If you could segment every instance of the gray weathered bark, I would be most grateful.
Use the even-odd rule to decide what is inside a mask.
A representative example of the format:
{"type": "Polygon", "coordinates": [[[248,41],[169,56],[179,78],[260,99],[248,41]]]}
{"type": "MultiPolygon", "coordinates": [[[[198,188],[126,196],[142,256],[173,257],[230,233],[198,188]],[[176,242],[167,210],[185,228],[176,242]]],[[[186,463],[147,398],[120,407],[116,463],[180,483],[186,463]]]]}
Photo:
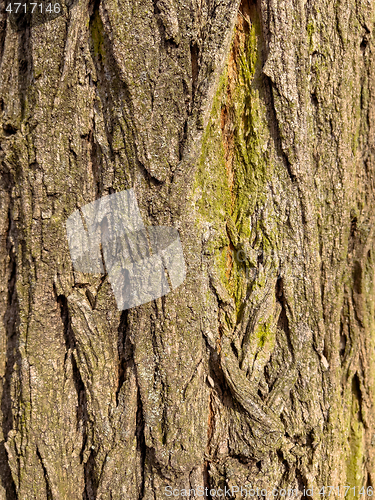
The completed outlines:
{"type": "Polygon", "coordinates": [[[164,499],[167,485],[180,489],[211,488],[252,485],[254,489],[291,488],[302,491],[326,485],[339,486],[375,486],[374,367],[374,122],[374,2],[344,1],[251,0],[151,1],[102,0],[88,3],[81,0],[52,21],[15,32],[3,13],[0,19],[0,267],[0,374],[1,378],[0,499],[164,499]],[[127,311],[119,312],[106,277],[73,272],[65,229],[66,218],[75,210],[97,198],[134,187],[145,223],[177,227],[180,233],[187,267],[185,284],[164,297],[127,311]]]}

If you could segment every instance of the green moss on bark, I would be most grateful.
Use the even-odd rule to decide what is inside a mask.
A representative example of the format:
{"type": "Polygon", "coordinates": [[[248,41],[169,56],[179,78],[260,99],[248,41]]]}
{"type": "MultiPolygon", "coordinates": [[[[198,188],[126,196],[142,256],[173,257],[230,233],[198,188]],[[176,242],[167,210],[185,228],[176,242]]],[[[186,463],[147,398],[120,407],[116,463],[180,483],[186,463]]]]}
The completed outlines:
{"type": "Polygon", "coordinates": [[[350,424],[351,428],[349,442],[349,454],[347,460],[346,477],[347,479],[346,484],[352,487],[348,492],[347,498],[351,500],[358,497],[359,491],[363,485],[363,475],[364,447],[364,427],[362,421],[361,422],[360,398],[357,375],[353,379],[353,383],[352,392],[353,396],[351,413],[350,424]],[[352,488],[356,487],[355,492],[352,488]]]}
{"type": "Polygon", "coordinates": [[[216,237],[210,243],[209,251],[214,254],[217,271],[230,296],[234,298],[237,316],[239,316],[248,284],[249,276],[253,276],[253,269],[249,267],[248,258],[238,258],[238,253],[242,243],[248,244],[251,239],[257,238],[265,240],[260,244],[267,250],[273,248],[276,243],[261,222],[256,228],[251,228],[251,214],[267,201],[264,188],[272,173],[272,166],[268,153],[268,146],[270,139],[265,105],[262,94],[263,83],[260,40],[262,27],[256,14],[251,21],[244,18],[240,27],[236,31],[226,68],[221,77],[213,104],[211,115],[203,138],[202,151],[195,179],[195,197],[200,214],[203,220],[210,223],[216,232],[216,237]],[[234,226],[234,230],[238,235],[238,246],[234,247],[228,235],[226,227],[229,223],[234,226]]]}

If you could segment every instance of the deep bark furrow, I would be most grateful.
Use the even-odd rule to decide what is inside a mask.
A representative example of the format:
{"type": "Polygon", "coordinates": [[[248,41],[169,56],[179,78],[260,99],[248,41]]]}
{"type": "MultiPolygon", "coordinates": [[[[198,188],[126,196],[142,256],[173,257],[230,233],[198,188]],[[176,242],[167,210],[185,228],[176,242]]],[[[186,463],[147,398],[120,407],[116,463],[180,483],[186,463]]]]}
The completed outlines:
{"type": "MultiPolygon", "coordinates": [[[[5,261],[7,268],[3,270],[3,278],[8,288],[4,290],[7,294],[7,306],[5,313],[1,319],[4,326],[2,332],[5,338],[3,341],[6,347],[5,353],[5,371],[3,375],[1,399],[2,431],[2,439],[0,445],[0,473],[1,483],[4,489],[6,496],[6,500],[16,500],[17,497],[15,484],[8,461],[8,455],[5,446],[9,433],[13,427],[12,383],[12,378],[19,362],[20,356],[18,348],[18,344],[17,325],[19,321],[19,317],[17,304],[16,283],[17,276],[16,271],[16,261],[14,245],[15,239],[14,226],[12,218],[12,207],[8,206],[6,222],[7,226],[3,241],[5,245],[7,259],[5,261]]],[[[10,175],[2,172],[0,190],[9,190],[11,187],[10,175]]],[[[6,206],[1,210],[4,214],[6,206]]]]}

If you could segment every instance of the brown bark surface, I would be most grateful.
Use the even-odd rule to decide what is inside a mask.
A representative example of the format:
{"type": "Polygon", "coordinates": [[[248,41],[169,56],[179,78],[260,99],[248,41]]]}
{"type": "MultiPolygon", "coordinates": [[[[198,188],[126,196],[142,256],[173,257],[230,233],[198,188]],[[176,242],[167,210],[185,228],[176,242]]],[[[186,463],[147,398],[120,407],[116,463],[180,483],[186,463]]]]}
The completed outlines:
{"type": "Polygon", "coordinates": [[[352,486],[346,498],[358,497],[359,488],[375,486],[374,445],[375,345],[374,314],[375,130],[374,1],[360,1],[234,0],[123,0],[79,1],[50,22],[15,31],[6,16],[2,0],[0,19],[0,487],[0,500],[76,500],[163,499],[168,486],[187,490],[251,485],[254,489],[290,488],[297,499],[310,487],[318,500],[321,486],[335,486],[330,498],[342,498],[336,487],[352,486]],[[119,312],[107,277],[73,271],[64,222],[75,210],[103,196],[134,187],[145,224],[173,226],[179,230],[187,268],[185,283],[164,297],[124,312],[119,312]]]}

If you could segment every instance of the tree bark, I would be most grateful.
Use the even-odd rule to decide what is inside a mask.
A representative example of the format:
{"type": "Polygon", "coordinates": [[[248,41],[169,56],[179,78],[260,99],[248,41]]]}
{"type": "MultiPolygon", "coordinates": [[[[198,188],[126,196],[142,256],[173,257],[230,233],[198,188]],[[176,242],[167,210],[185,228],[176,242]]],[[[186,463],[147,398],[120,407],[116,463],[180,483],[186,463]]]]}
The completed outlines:
{"type": "Polygon", "coordinates": [[[375,485],[374,445],[375,346],[374,261],[375,122],[374,3],[369,1],[279,0],[196,0],[78,1],[50,22],[16,30],[8,20],[2,2],[0,24],[0,342],[1,409],[0,452],[0,500],[163,499],[171,487],[189,498],[216,496],[210,490],[232,488],[232,498],[242,498],[234,487],[296,490],[289,495],[301,498],[309,487],[317,500],[322,486],[333,486],[332,498],[342,498],[347,484],[349,500],[375,485]],[[126,311],[119,312],[107,277],[73,271],[64,222],[75,210],[103,196],[134,187],[144,223],[178,228],[188,272],[184,284],[164,297],[126,311]]]}

